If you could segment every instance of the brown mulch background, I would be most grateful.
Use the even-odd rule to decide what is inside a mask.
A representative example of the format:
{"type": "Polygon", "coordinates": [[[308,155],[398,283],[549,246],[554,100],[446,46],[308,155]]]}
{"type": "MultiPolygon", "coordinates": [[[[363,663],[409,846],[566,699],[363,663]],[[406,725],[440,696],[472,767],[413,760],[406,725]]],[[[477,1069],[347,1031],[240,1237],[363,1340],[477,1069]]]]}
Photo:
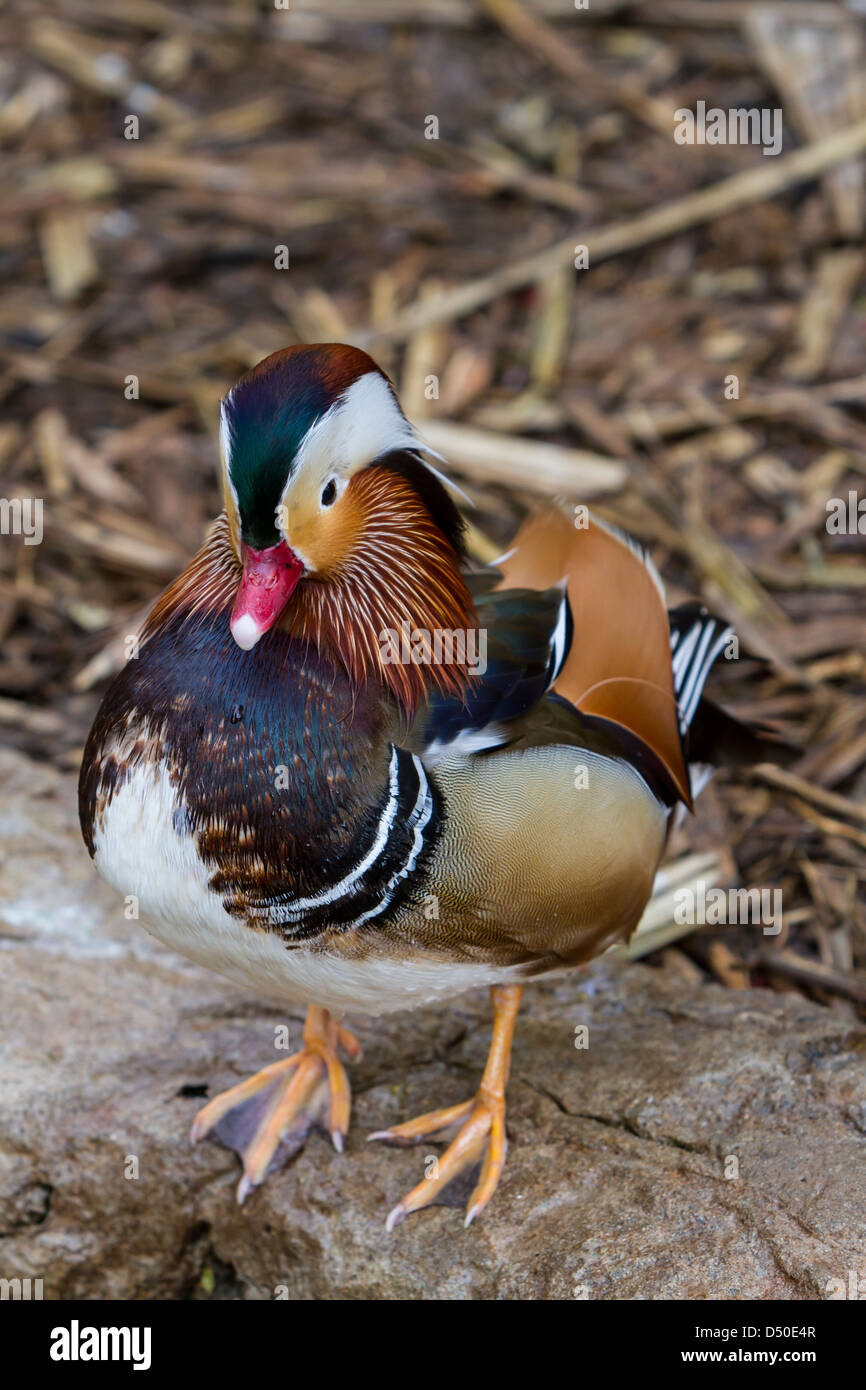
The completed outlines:
{"type": "Polygon", "coordinates": [[[773,719],[805,752],[791,773],[721,774],[675,846],[714,852],[721,880],[783,889],[787,928],[775,939],[746,928],[694,934],[653,957],[666,969],[805,993],[847,1013],[866,1012],[866,535],[827,533],[827,499],[866,496],[865,34],[863,18],[843,3],[766,5],[727,0],[594,1],[581,13],[570,0],[291,0],[290,9],[244,3],[169,5],[157,0],[66,0],[62,9],[23,0],[0,9],[0,402],[0,499],[44,498],[43,544],[0,534],[0,739],[73,770],[99,695],[152,596],[178,571],[217,509],[216,424],[220,393],[260,357],[293,341],[346,339],[367,347],[393,376],[408,414],[423,423],[475,500],[473,551],[482,560],[501,552],[523,513],[545,494],[591,504],[649,544],[674,602],[694,594],[737,624],[742,658],[722,665],[715,692],[741,715],[773,719]],[[755,145],[678,145],[673,138],[675,109],[707,106],[783,108],[784,153],[769,158],[755,145]],[[590,268],[574,271],[573,246],[586,244],[590,268]],[[290,268],[275,269],[276,248],[287,247],[290,268]]]}

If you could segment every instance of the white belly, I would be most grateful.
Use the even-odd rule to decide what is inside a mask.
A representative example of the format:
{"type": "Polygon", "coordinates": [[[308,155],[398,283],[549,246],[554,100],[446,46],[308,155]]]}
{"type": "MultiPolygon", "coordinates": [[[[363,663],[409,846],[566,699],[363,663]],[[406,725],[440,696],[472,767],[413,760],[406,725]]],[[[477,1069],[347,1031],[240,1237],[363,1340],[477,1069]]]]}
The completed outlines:
{"type": "Polygon", "coordinates": [[[385,956],[354,961],[305,947],[288,948],[278,934],[253,928],[225,910],[220,896],[210,888],[208,871],[199,856],[193,836],[175,828],[185,820],[175,789],[163,769],[140,767],[116,790],[95,831],[95,863],[100,873],[124,898],[132,898],[143,925],[162,943],[190,959],[281,1003],[317,1004],[338,1013],[351,1009],[374,1015],[417,1007],[452,997],[470,989],[520,979],[519,969],[419,959],[397,961],[385,956]]]}

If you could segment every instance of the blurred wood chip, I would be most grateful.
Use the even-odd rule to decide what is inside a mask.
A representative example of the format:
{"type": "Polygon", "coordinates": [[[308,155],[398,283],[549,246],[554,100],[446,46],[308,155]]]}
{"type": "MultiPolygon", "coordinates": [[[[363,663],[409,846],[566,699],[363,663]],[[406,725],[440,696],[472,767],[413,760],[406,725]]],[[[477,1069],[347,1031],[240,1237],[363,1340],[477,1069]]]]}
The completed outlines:
{"type": "Polygon", "coordinates": [[[46,213],[40,221],[40,239],[45,270],[52,292],[59,301],[69,301],[75,299],[98,279],[99,268],[92,246],[88,229],[90,214],[87,210],[72,208],[59,208],[46,213]]]}
{"type": "MultiPolygon", "coordinates": [[[[819,139],[860,119],[866,112],[866,39],[861,18],[835,5],[797,5],[753,3],[744,9],[743,22],[758,56],[777,87],[802,135],[809,140],[819,139]]],[[[849,160],[825,175],[841,236],[860,237],[864,230],[864,173],[862,160],[849,160]]]]}

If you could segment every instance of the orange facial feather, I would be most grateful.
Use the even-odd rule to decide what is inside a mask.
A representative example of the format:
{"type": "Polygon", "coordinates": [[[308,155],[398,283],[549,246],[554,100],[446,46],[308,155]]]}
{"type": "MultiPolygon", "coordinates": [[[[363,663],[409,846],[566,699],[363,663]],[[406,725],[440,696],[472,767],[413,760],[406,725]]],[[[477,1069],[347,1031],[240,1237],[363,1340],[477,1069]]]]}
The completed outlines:
{"type": "Polygon", "coordinates": [[[413,711],[431,687],[450,694],[461,694],[471,678],[466,662],[389,660],[394,633],[400,646],[403,631],[409,630],[419,651],[425,646],[423,634],[466,632],[478,624],[473,603],[462,577],[456,553],[433,522],[424,504],[405,478],[375,466],[358,472],[350,481],[344,500],[346,520],[325,571],[302,582],[281,623],[296,635],[334,652],[358,682],[376,678],[388,687],[407,711],[413,711]]]}

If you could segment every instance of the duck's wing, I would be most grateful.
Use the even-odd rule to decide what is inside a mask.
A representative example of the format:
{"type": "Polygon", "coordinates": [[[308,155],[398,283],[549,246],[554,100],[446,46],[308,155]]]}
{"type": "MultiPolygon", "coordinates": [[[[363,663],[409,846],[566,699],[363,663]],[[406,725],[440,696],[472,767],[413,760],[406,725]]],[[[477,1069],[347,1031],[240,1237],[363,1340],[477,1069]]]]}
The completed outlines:
{"type": "Polygon", "coordinates": [[[463,697],[434,694],[413,728],[412,746],[422,754],[429,767],[444,758],[494,747],[513,738],[512,725],[536,707],[559,674],[571,643],[571,618],[563,586],[546,589],[500,589],[501,575],[493,570],[468,576],[479,625],[468,637],[473,652],[473,680],[463,697]]]}
{"type": "Polygon", "coordinates": [[[504,584],[543,587],[564,581],[574,633],[570,648],[552,688],[583,715],[616,729],[631,742],[636,740],[651,751],[673,793],[690,806],[691,795],[679,724],[679,713],[671,660],[669,622],[662,583],[648,555],[631,539],[581,512],[576,523],[559,509],[551,508],[532,516],[518,532],[513,551],[502,564],[504,584]]]}
{"type": "Polygon", "coordinates": [[[413,745],[429,764],[460,753],[482,752],[519,739],[542,739],[553,717],[548,694],[558,695],[565,706],[555,713],[558,739],[598,739],[641,764],[650,766],[666,800],[691,801],[671,654],[671,638],[662,584],[646,554],[627,538],[591,519],[585,527],[575,527],[561,511],[550,509],[534,516],[519,530],[513,550],[502,561],[497,572],[473,577],[482,649],[486,645],[486,664],[464,698],[434,697],[414,729],[413,745]]]}

